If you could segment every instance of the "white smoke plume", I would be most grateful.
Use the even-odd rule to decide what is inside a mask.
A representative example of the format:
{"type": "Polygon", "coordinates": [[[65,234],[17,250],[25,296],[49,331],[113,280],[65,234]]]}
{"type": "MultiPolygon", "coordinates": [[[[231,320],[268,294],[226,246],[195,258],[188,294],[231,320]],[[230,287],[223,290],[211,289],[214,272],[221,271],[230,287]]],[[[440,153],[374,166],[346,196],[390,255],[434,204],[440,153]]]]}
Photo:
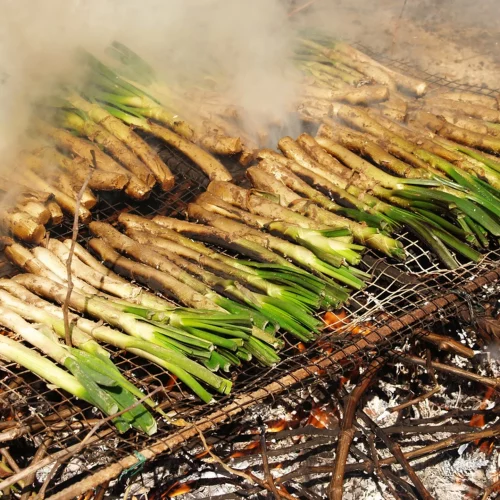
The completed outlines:
{"type": "Polygon", "coordinates": [[[1,173],[8,172],[10,161],[23,143],[23,135],[30,121],[32,103],[44,96],[52,93],[61,79],[77,84],[82,73],[74,58],[75,49],[82,47],[99,55],[113,40],[119,40],[151,62],[161,77],[174,84],[181,76],[195,78],[202,68],[208,67],[230,78],[228,91],[231,99],[248,110],[247,121],[256,127],[270,118],[283,121],[294,98],[294,79],[289,77],[291,69],[288,57],[293,35],[287,21],[286,9],[279,0],[227,1],[221,0],[65,0],[3,0],[0,21],[0,152],[2,159],[1,173]]]}

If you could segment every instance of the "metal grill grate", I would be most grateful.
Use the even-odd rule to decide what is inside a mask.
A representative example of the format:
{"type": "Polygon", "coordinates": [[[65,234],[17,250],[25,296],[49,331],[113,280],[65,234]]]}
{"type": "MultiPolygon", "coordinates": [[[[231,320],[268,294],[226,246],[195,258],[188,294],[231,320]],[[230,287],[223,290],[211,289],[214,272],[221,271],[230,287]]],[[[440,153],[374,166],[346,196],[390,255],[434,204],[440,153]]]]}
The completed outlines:
{"type": "MultiPolygon", "coordinates": [[[[491,250],[477,266],[469,262],[453,272],[441,270],[438,262],[409,234],[403,233],[398,236],[410,254],[406,263],[389,263],[371,251],[366,252],[372,260],[369,270],[375,277],[366,289],[353,294],[347,317],[348,323],[340,330],[326,331],[321,340],[303,350],[290,337],[284,336],[287,345],[282,352],[283,361],[275,367],[263,369],[255,365],[247,365],[233,373],[234,389],[231,396],[218,398],[216,405],[201,404],[179,384],[157,367],[129,354],[113,350],[113,360],[124,374],[143,386],[146,392],[161,389],[155,396],[164,410],[196,424],[199,429],[206,430],[231,419],[255,403],[307,384],[326,373],[340,372],[356,364],[364,364],[380,351],[404,342],[413,328],[431,321],[433,317],[450,316],[474,294],[488,293],[488,284],[500,277],[500,250],[491,250]]],[[[69,398],[62,392],[48,387],[30,373],[11,365],[1,365],[0,392],[0,447],[5,442],[19,450],[20,468],[28,467],[37,447],[51,437],[48,453],[55,458],[71,450],[78,459],[78,467],[70,459],[59,471],[47,491],[56,498],[71,498],[109,478],[115,477],[144,457],[148,459],[160,453],[174,448],[197,433],[193,425],[180,429],[165,422],[160,423],[158,434],[151,438],[131,432],[119,437],[108,423],[98,426],[100,416],[86,404],[69,398]],[[70,489],[62,492],[59,496],[56,492],[72,485],[70,489]]],[[[208,183],[207,179],[192,163],[169,148],[161,146],[160,154],[176,175],[177,187],[169,193],[157,191],[145,202],[132,204],[119,195],[103,194],[94,213],[94,218],[113,222],[121,212],[127,211],[147,216],[166,214],[181,217],[186,204],[203,191],[208,183]]],[[[492,92],[468,87],[417,71],[404,63],[378,56],[381,61],[405,73],[424,78],[436,86],[446,86],[485,93],[492,92]]],[[[71,222],[66,222],[53,230],[51,236],[61,238],[71,237],[71,222]]],[[[227,164],[237,182],[244,180],[244,173],[234,161],[227,164]]],[[[80,227],[79,241],[84,244],[89,237],[88,229],[80,227]]],[[[11,274],[14,269],[3,265],[3,275],[11,274]]]]}

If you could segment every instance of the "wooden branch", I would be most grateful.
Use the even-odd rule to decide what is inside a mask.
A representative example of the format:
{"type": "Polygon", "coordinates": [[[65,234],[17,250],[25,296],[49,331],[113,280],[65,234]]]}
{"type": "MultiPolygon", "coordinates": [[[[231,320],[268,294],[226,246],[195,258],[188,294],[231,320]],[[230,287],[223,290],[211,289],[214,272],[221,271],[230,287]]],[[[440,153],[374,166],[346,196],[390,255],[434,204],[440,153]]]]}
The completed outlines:
{"type": "MultiPolygon", "coordinates": [[[[238,476],[246,480],[251,483],[256,484],[267,491],[272,492],[271,488],[266,481],[260,479],[250,472],[245,472],[232,468],[216,455],[212,451],[208,445],[202,431],[197,427],[198,434],[206,451],[214,461],[230,474],[238,476]]],[[[288,500],[298,500],[297,498],[280,488],[278,492],[278,499],[284,498],[288,500]]]]}
{"type": "Polygon", "coordinates": [[[391,494],[395,500],[401,500],[395,489],[390,482],[387,477],[385,473],[380,465],[378,454],[375,445],[375,439],[373,434],[369,434],[367,437],[375,472],[383,483],[386,485],[391,494]]]}
{"type": "Polygon", "coordinates": [[[385,362],[384,358],[379,357],[372,361],[359,384],[353,390],[348,397],[345,406],[343,419],[341,424],[332,477],[328,490],[328,495],[330,500],[341,500],[343,495],[343,486],[346,462],[348,457],[350,447],[355,434],[354,423],[354,418],[358,404],[362,396],[370,385],[375,375],[385,362]]]}
{"type": "Polygon", "coordinates": [[[398,412],[408,407],[419,403],[431,397],[435,394],[441,391],[441,387],[437,381],[432,363],[431,355],[429,350],[427,350],[426,357],[426,366],[429,376],[433,379],[434,385],[432,389],[426,393],[419,396],[394,407],[387,408],[389,412],[398,412]]]}
{"type": "Polygon", "coordinates": [[[72,339],[71,326],[69,320],[69,303],[73,289],[72,272],[72,261],[79,229],[79,214],[81,201],[92,175],[92,173],[97,167],[95,151],[91,150],[94,168],[90,168],[77,196],[73,223],[71,244],[68,257],[66,264],[67,278],[67,291],[65,300],[62,307],[65,333],[65,343],[70,347],[72,347],[72,339]]]}
{"type": "Polygon", "coordinates": [[[41,460],[37,464],[33,463],[29,466],[1,482],[0,485],[0,491],[16,483],[20,480],[36,472],[42,468],[54,464],[62,464],[70,458],[78,453],[84,448],[94,442],[99,441],[99,439],[112,435],[115,431],[111,428],[104,431],[99,435],[96,436],[97,432],[102,425],[135,408],[164,388],[160,386],[153,391],[134,403],[128,407],[114,414],[98,420],[86,435],[82,441],[65,449],[59,451],[41,460]]]}
{"type": "Polygon", "coordinates": [[[358,413],[359,417],[368,425],[378,438],[382,440],[394,457],[397,462],[398,462],[414,484],[421,498],[425,500],[433,500],[432,495],[427,490],[413,469],[398,443],[392,440],[364,411],[360,410],[358,413]]]}
{"type": "Polygon", "coordinates": [[[280,496],[274,482],[274,479],[270,470],[267,453],[267,445],[266,440],[265,427],[263,423],[260,427],[261,429],[260,444],[262,460],[263,464],[264,476],[266,481],[270,488],[275,500],[279,500],[280,496]]]}
{"type": "Polygon", "coordinates": [[[456,354],[463,357],[470,358],[474,358],[474,350],[455,340],[450,337],[441,335],[422,329],[417,332],[417,338],[425,342],[431,343],[437,346],[438,349],[456,354]]]}
{"type": "MultiPolygon", "coordinates": [[[[491,387],[496,390],[500,389],[500,378],[496,377],[485,377],[462,369],[438,362],[432,362],[431,365],[435,370],[447,373],[491,387]]],[[[427,361],[421,358],[397,351],[391,351],[392,355],[396,356],[397,360],[405,364],[421,366],[427,366],[427,361]]]]}
{"type": "Polygon", "coordinates": [[[487,500],[491,495],[491,494],[500,490],[500,479],[494,483],[489,486],[485,489],[481,498],[481,500],[487,500]]]}
{"type": "MultiPolygon", "coordinates": [[[[45,455],[48,448],[52,442],[52,438],[47,438],[37,449],[33,458],[30,464],[31,465],[38,463],[45,455]]],[[[25,490],[31,486],[35,480],[36,476],[34,473],[26,477],[25,484],[23,490],[25,490]]],[[[31,491],[24,491],[21,496],[21,500],[28,500],[31,496],[31,491]]]]}
{"type": "MultiPolygon", "coordinates": [[[[437,442],[403,454],[406,459],[411,460],[431,455],[443,450],[456,448],[463,444],[483,439],[490,439],[500,436],[500,425],[498,425],[483,431],[473,432],[455,435],[437,442]]],[[[280,484],[294,477],[299,477],[307,475],[330,473],[334,470],[334,466],[305,466],[276,479],[276,483],[280,484]]],[[[356,463],[348,464],[345,469],[347,473],[364,471],[368,474],[374,473],[373,461],[363,461],[356,463]]],[[[395,464],[397,462],[396,457],[392,456],[379,461],[380,466],[386,466],[395,464]]]]}

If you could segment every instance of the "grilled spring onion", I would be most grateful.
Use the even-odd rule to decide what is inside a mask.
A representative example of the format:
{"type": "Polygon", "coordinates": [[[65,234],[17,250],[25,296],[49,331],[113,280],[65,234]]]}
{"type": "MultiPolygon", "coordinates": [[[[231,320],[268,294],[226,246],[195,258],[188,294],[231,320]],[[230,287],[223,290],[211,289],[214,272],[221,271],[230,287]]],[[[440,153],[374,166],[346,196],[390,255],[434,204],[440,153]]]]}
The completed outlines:
{"type": "Polygon", "coordinates": [[[198,293],[214,301],[213,306],[218,303],[224,308],[225,301],[220,301],[217,294],[210,291],[211,287],[227,295],[229,299],[236,300],[255,308],[263,314],[293,333],[300,336],[304,340],[310,339],[320,324],[310,316],[310,310],[297,302],[293,308],[285,301],[252,292],[236,282],[226,280],[204,270],[200,267],[173,253],[166,251],[168,258],[131,239],[105,224],[95,222],[91,224],[91,230],[96,234],[105,238],[107,242],[115,248],[123,251],[147,265],[152,266],[150,273],[169,273],[181,280],[185,287],[190,287],[198,293]],[[191,274],[201,278],[201,282],[197,280],[191,274]]]}
{"type": "MultiPolygon", "coordinates": [[[[108,416],[124,410],[137,403],[137,398],[127,389],[132,385],[126,382],[112,363],[90,353],[73,348],[69,349],[58,342],[52,329],[35,329],[14,311],[4,306],[5,300],[0,307],[0,324],[18,334],[25,340],[35,346],[44,353],[63,366],[73,375],[73,379],[55,370],[53,366],[49,365],[33,355],[28,356],[24,350],[19,348],[14,349],[14,344],[9,344],[11,357],[14,351],[17,356],[16,361],[62,388],[96,406],[108,416]],[[62,377],[60,381],[53,379],[56,372],[62,377]],[[39,367],[35,369],[34,364],[35,358],[39,363],[39,367]]],[[[123,433],[132,426],[153,435],[156,431],[156,422],[143,405],[139,404],[113,420],[118,430],[123,433]]]]}
{"type": "MultiPolygon", "coordinates": [[[[183,379],[175,370],[176,366],[184,372],[212,387],[218,391],[226,394],[230,391],[231,382],[215,375],[199,364],[173,348],[169,338],[171,332],[162,326],[156,326],[135,315],[120,310],[120,304],[113,304],[101,298],[76,292],[72,292],[70,299],[71,308],[82,313],[86,313],[124,331],[127,334],[116,333],[106,341],[128,350],[141,350],[165,361],[169,365],[165,368],[183,379]],[[174,367],[173,371],[169,367],[174,367]]],[[[14,280],[36,294],[61,304],[65,302],[67,291],[66,286],[42,277],[26,274],[16,276],[14,280]]]]}
{"type": "Polygon", "coordinates": [[[155,239],[149,241],[153,246],[161,248],[167,245],[170,250],[177,251],[182,255],[210,268],[215,272],[219,271],[224,275],[233,276],[241,281],[245,281],[250,285],[267,293],[272,296],[276,292],[283,300],[288,296],[267,287],[266,282],[285,286],[287,290],[297,298],[306,291],[318,296],[320,307],[328,308],[332,306],[327,291],[327,283],[317,277],[299,269],[277,264],[263,264],[264,268],[255,262],[232,258],[207,246],[199,241],[194,241],[178,232],[136,215],[126,214],[120,214],[119,222],[126,227],[128,235],[135,240],[137,234],[141,233],[141,238],[146,230],[149,238],[153,234],[155,239]],[[240,270],[244,275],[239,274],[240,270]]]}

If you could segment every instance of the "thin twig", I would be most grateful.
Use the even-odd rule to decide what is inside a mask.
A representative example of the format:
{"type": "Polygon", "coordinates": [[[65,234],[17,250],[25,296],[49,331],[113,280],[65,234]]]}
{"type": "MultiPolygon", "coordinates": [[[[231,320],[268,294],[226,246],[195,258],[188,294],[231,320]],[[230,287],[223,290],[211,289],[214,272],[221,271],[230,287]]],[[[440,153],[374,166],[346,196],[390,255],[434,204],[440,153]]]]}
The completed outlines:
{"type": "MultiPolygon", "coordinates": [[[[101,426],[110,421],[133,409],[138,406],[164,388],[160,386],[153,391],[125,409],[107,417],[100,419],[85,436],[81,442],[76,445],[69,448],[62,453],[60,452],[41,460],[36,464],[32,464],[23,470],[8,478],[0,483],[0,490],[4,489],[44,467],[48,466],[54,463],[62,463],[78,453],[90,442],[92,438],[97,432],[101,426]]],[[[112,432],[111,428],[106,434],[107,435],[112,432]]]]}
{"type": "Polygon", "coordinates": [[[71,266],[79,229],[79,215],[81,200],[91,178],[93,172],[97,167],[95,151],[91,150],[93,164],[93,168],[89,168],[87,175],[77,195],[75,209],[72,231],[72,237],[68,257],[66,264],[67,278],[67,293],[62,307],[65,333],[65,341],[68,346],[72,348],[72,336],[69,318],[69,303],[73,289],[72,272],[71,266]]]}
{"type": "Polygon", "coordinates": [[[329,500],[341,500],[343,495],[343,486],[346,462],[348,457],[350,447],[355,434],[354,423],[354,418],[359,401],[364,393],[370,385],[375,375],[385,362],[384,358],[380,357],[372,361],[359,384],[353,390],[348,397],[346,402],[343,419],[341,424],[334,465],[334,469],[328,490],[329,500]]]}
{"type": "MultiPolygon", "coordinates": [[[[462,444],[474,441],[480,439],[489,439],[500,435],[500,425],[484,431],[474,432],[460,435],[456,435],[412,451],[404,453],[405,458],[409,460],[413,460],[431,455],[445,449],[450,449],[458,447],[462,444]]],[[[335,466],[325,465],[320,466],[303,466],[276,479],[276,483],[280,484],[297,477],[303,477],[307,475],[325,474],[329,474],[333,472],[335,466]]],[[[365,461],[355,463],[347,464],[345,469],[346,473],[355,473],[364,472],[371,475],[374,471],[373,461],[365,461]]],[[[379,461],[380,466],[386,466],[396,463],[396,457],[392,456],[379,461]]]]}
{"type": "Polygon", "coordinates": [[[489,486],[485,489],[481,498],[481,500],[487,500],[491,495],[493,493],[500,490],[500,479],[494,483],[489,486]]]}
{"type": "Polygon", "coordinates": [[[275,500],[279,500],[280,496],[275,485],[273,476],[270,470],[268,458],[267,453],[267,445],[266,440],[265,427],[263,423],[260,427],[261,432],[260,441],[261,454],[263,463],[264,477],[266,481],[270,488],[275,500]]]}
{"type": "Polygon", "coordinates": [[[62,462],[56,461],[47,475],[39,491],[35,497],[34,500],[41,500],[45,498],[45,494],[46,490],[56,473],[58,471],[62,464],[62,462]]]}
{"type": "Polygon", "coordinates": [[[390,492],[396,500],[400,500],[399,496],[384,472],[381,467],[379,462],[378,453],[375,446],[375,439],[373,434],[369,434],[367,437],[372,459],[374,465],[374,469],[376,473],[379,477],[382,482],[386,485],[390,492]]]}
{"type": "Polygon", "coordinates": [[[413,469],[398,443],[392,440],[364,411],[360,410],[358,413],[359,418],[363,420],[371,429],[379,439],[381,439],[393,455],[396,460],[401,466],[413,483],[421,497],[425,500],[433,500],[432,495],[427,490],[413,469]]]}
{"type": "Polygon", "coordinates": [[[427,350],[426,365],[429,376],[433,379],[434,386],[431,390],[415,398],[393,407],[388,408],[387,411],[392,412],[398,412],[410,406],[415,405],[428,399],[437,393],[441,391],[441,387],[438,383],[434,371],[434,366],[433,368],[429,350],[427,350]]]}
{"type": "Polygon", "coordinates": [[[437,393],[441,391],[441,386],[436,385],[429,391],[411,400],[396,406],[388,408],[387,411],[392,412],[397,412],[402,410],[408,407],[415,405],[428,399],[437,393]]]}
{"type": "Polygon", "coordinates": [[[8,450],[8,448],[1,448],[0,450],[0,454],[5,457],[6,460],[9,465],[13,470],[13,471],[17,473],[20,472],[20,469],[16,462],[13,458],[8,450]]]}
{"type": "MultiPolygon", "coordinates": [[[[500,389],[500,378],[496,377],[486,377],[449,365],[433,361],[431,365],[435,370],[447,373],[491,387],[496,390],[500,389]]],[[[398,362],[411,365],[423,366],[427,366],[427,361],[421,358],[397,351],[390,351],[396,357],[398,362]]]]}
{"type": "MultiPolygon", "coordinates": [[[[251,483],[257,484],[262,488],[266,490],[271,492],[271,487],[267,483],[267,482],[260,479],[250,472],[245,472],[238,470],[232,468],[216,455],[212,451],[208,445],[204,436],[203,432],[196,426],[195,426],[204,447],[206,451],[214,461],[220,465],[227,472],[232,475],[238,476],[246,480],[251,483]]],[[[297,500],[297,498],[280,488],[278,492],[280,498],[284,498],[288,500],[297,500]]]]}
{"type": "Polygon", "coordinates": [[[313,4],[314,4],[316,0],[309,0],[304,4],[294,9],[288,13],[288,17],[291,17],[296,14],[309,7],[313,4]]]}
{"type": "Polygon", "coordinates": [[[106,481],[98,487],[98,488],[95,495],[94,500],[103,500],[104,497],[109,486],[110,481],[106,481]]]}
{"type": "Polygon", "coordinates": [[[423,341],[434,344],[440,350],[446,351],[461,356],[469,358],[473,358],[475,354],[473,350],[450,337],[441,335],[425,330],[419,330],[417,333],[417,338],[423,341]]]}
{"type": "MultiPolygon", "coordinates": [[[[48,448],[52,442],[52,438],[48,438],[38,447],[33,458],[30,463],[30,465],[38,463],[45,455],[48,448]]],[[[26,478],[24,488],[25,490],[31,486],[35,480],[36,476],[34,473],[26,478]]],[[[31,495],[31,491],[25,491],[21,496],[21,500],[28,500],[31,495]]]]}
{"type": "MultiPolygon", "coordinates": [[[[80,445],[85,445],[88,441],[97,431],[103,424],[114,419],[138,406],[163,388],[159,387],[146,396],[145,396],[128,407],[114,414],[102,419],[97,422],[81,442],[80,445]]],[[[45,492],[50,482],[57,471],[62,464],[81,450],[77,449],[55,461],[51,470],[47,476],[39,492],[35,498],[35,500],[40,500],[44,498],[45,492]]]]}

